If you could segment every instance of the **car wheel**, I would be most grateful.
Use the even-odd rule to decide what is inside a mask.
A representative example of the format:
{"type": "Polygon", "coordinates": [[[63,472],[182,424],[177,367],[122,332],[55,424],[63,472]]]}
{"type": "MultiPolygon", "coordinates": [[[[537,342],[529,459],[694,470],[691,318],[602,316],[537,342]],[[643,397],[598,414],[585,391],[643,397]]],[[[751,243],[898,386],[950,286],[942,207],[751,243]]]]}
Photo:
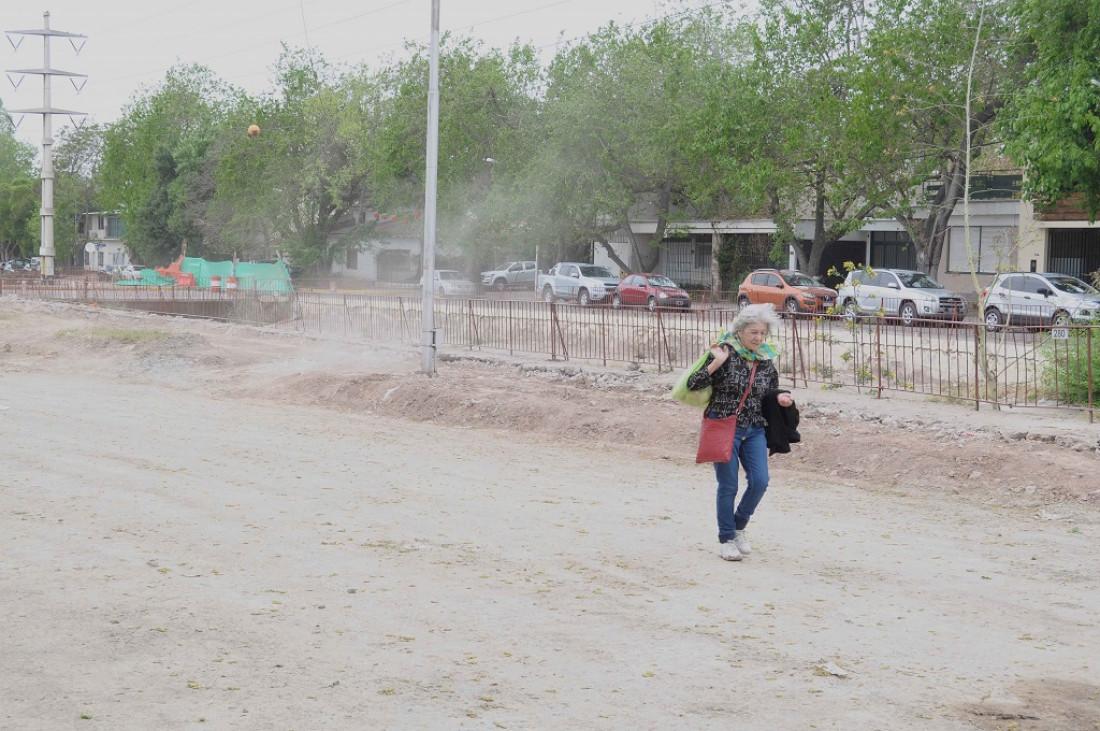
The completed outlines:
{"type": "Polygon", "coordinates": [[[997,330],[1002,324],[1004,319],[1002,313],[995,307],[986,308],[984,320],[988,331],[989,330],[997,330]]]}
{"type": "Polygon", "coordinates": [[[615,309],[618,309],[622,307],[622,301],[621,296],[616,292],[612,297],[612,304],[615,309]]]}
{"type": "Polygon", "coordinates": [[[498,292],[502,292],[506,291],[507,287],[507,281],[504,279],[497,279],[493,284],[493,288],[498,292]]]}
{"type": "Polygon", "coordinates": [[[788,315],[795,315],[800,312],[800,308],[798,302],[793,298],[787,298],[784,303],[784,309],[788,315]]]}
{"type": "Polygon", "coordinates": [[[742,295],[738,299],[738,305],[739,309],[743,309],[751,304],[751,302],[747,296],[742,295]]]}
{"type": "Polygon", "coordinates": [[[542,297],[543,301],[547,303],[551,303],[555,301],[555,298],[552,287],[548,286],[543,289],[542,297]]]}
{"type": "Polygon", "coordinates": [[[907,326],[913,326],[918,316],[916,308],[914,304],[910,302],[904,302],[899,311],[899,316],[903,324],[907,326]]]}
{"type": "Polygon", "coordinates": [[[656,298],[650,295],[647,299],[647,307],[650,311],[654,311],[657,307],[656,298]]]}
{"type": "Polygon", "coordinates": [[[437,297],[441,297],[440,298],[444,297],[445,293],[444,289],[443,287],[439,287],[436,292],[437,297]]]}
{"type": "Polygon", "coordinates": [[[1052,325],[1055,327],[1067,327],[1072,325],[1072,319],[1066,311],[1056,311],[1052,318],[1052,325]]]}
{"type": "Polygon", "coordinates": [[[584,306],[588,306],[590,303],[590,295],[587,289],[581,289],[578,293],[577,300],[580,305],[584,306]]]}
{"type": "Polygon", "coordinates": [[[854,299],[846,299],[843,305],[843,310],[845,317],[854,320],[858,318],[859,314],[859,309],[858,305],[854,299]]]}

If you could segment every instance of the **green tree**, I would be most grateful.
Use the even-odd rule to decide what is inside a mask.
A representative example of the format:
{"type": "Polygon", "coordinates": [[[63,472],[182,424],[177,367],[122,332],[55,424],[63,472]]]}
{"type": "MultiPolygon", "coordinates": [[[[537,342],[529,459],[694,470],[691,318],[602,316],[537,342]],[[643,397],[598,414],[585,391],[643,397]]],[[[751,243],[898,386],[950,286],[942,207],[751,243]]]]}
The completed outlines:
{"type": "Polygon", "coordinates": [[[118,210],[126,225],[128,247],[150,265],[170,261],[179,255],[183,241],[188,241],[189,253],[202,254],[202,229],[190,197],[193,175],[201,166],[198,160],[223,132],[231,110],[239,103],[240,94],[220,80],[204,67],[192,65],[171,68],[161,85],[145,92],[126,107],[121,118],[105,130],[100,176],[103,206],[118,210]]]}
{"type": "Polygon", "coordinates": [[[1006,96],[1014,86],[1016,65],[1004,50],[1012,29],[1007,22],[1007,1],[937,0],[930,2],[898,1],[884,4],[868,46],[868,78],[892,113],[892,122],[898,131],[894,137],[903,167],[893,179],[893,201],[886,209],[906,227],[916,247],[918,268],[933,274],[939,270],[944,250],[949,221],[964,196],[968,173],[985,158],[995,159],[1000,142],[996,122],[1006,96]]]}
{"type": "Polygon", "coordinates": [[[77,129],[66,127],[59,132],[53,153],[55,173],[54,198],[55,215],[54,219],[56,256],[58,261],[67,260],[74,265],[78,265],[86,238],[82,226],[86,213],[103,210],[98,201],[97,188],[98,171],[102,153],[103,137],[103,128],[96,124],[77,129]]]}
{"type": "Polygon", "coordinates": [[[800,267],[818,273],[826,249],[861,226],[867,218],[882,210],[905,172],[897,151],[897,126],[891,122],[889,107],[867,80],[866,38],[874,24],[876,7],[849,0],[766,0],[762,4],[762,20],[755,34],[755,59],[747,82],[757,92],[752,111],[759,121],[747,127],[753,134],[727,137],[738,140],[733,149],[735,159],[754,163],[735,166],[740,176],[770,201],[770,212],[780,229],[779,239],[794,246],[800,267]],[[808,241],[796,232],[796,224],[808,212],[812,222],[812,233],[808,241]]]}
{"type": "Polygon", "coordinates": [[[39,187],[34,162],[36,153],[33,147],[18,140],[14,133],[14,125],[0,102],[0,260],[6,260],[18,255],[31,256],[36,254],[40,235],[40,208],[39,187]]]}
{"type": "MultiPolygon", "coordinates": [[[[542,82],[537,56],[531,46],[515,45],[506,50],[488,49],[476,40],[445,36],[440,43],[439,73],[438,240],[442,248],[463,253],[466,258],[490,266],[498,256],[530,254],[535,242],[527,225],[528,214],[513,185],[540,141],[529,121],[539,112],[538,92],[542,82]]],[[[421,210],[424,203],[425,149],[429,56],[426,48],[412,45],[410,58],[381,70],[358,89],[362,114],[356,154],[367,177],[364,194],[374,208],[385,210],[421,210]]]]}
{"type": "Polygon", "coordinates": [[[557,56],[550,65],[545,106],[542,116],[545,140],[537,149],[525,185],[538,202],[542,216],[538,230],[550,232],[560,258],[586,256],[592,241],[603,245],[609,256],[624,270],[655,268],[660,256],[659,244],[666,232],[691,219],[718,216],[730,196],[718,192],[712,147],[698,144],[701,135],[693,125],[701,119],[694,110],[709,109],[729,62],[722,54],[730,50],[722,15],[705,12],[689,16],[673,16],[636,28],[605,27],[557,56]],[[656,218],[656,229],[648,246],[633,234],[629,221],[640,216],[656,218]],[[629,235],[633,262],[620,259],[608,241],[619,233],[629,235]]]}
{"type": "Polygon", "coordinates": [[[1013,7],[1013,20],[1018,31],[1016,56],[1024,66],[1021,79],[1010,98],[1002,120],[1007,152],[1026,167],[1025,193],[1040,203],[1049,203],[1080,193],[1091,220],[1095,220],[1100,209],[1100,88],[1095,80],[1100,78],[1100,0],[1018,0],[1013,7]]]}
{"type": "Polygon", "coordinates": [[[216,236],[209,226],[221,227],[222,246],[239,250],[259,241],[274,240],[296,265],[327,272],[334,258],[345,250],[350,242],[333,234],[363,197],[365,176],[351,150],[360,111],[354,103],[355,74],[337,69],[313,53],[285,48],[276,66],[276,90],[256,99],[247,100],[235,113],[235,128],[242,130],[219,149],[213,177],[213,199],[208,211],[208,237],[216,236]],[[247,137],[242,131],[253,122],[262,129],[257,137],[247,137]]]}

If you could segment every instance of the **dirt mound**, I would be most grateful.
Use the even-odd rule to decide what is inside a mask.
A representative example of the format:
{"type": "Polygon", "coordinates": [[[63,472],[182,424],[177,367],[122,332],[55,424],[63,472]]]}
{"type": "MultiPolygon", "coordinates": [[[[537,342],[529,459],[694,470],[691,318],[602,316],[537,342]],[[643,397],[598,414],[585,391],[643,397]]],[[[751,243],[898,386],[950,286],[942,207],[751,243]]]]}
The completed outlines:
{"type": "MultiPolygon", "coordinates": [[[[128,313],[113,313],[39,303],[6,311],[5,318],[34,319],[34,326],[15,328],[10,335],[0,365],[16,369],[30,360],[56,368],[74,367],[113,370],[125,376],[189,386],[198,383],[224,397],[289,403],[507,432],[532,442],[592,446],[686,462],[693,460],[700,412],[670,400],[667,391],[676,376],[571,363],[531,362],[502,356],[457,352],[441,354],[435,378],[422,375],[414,347],[349,344],[231,326],[128,313]]],[[[1081,508],[1100,499],[1095,483],[1097,429],[1065,418],[1058,428],[1044,430],[1021,414],[977,414],[963,406],[896,401],[888,404],[865,396],[795,389],[802,412],[802,441],[791,454],[775,458],[776,469],[797,471],[810,481],[823,478],[875,489],[929,490],[945,488],[972,495],[978,500],[1036,508],[1065,503],[1081,508]]]]}

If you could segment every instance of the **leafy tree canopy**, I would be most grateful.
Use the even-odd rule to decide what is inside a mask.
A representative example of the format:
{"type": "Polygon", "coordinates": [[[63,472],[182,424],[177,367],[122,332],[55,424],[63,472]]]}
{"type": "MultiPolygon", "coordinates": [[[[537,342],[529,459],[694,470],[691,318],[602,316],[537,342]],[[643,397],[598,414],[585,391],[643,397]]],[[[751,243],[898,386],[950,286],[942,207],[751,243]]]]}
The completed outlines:
{"type": "Polygon", "coordinates": [[[1026,65],[1024,74],[1011,97],[1003,119],[1007,151],[1026,167],[1025,187],[1026,193],[1041,203],[1049,203],[1080,193],[1090,217],[1094,221],[1100,208],[1100,88],[1094,80],[1100,80],[1100,0],[1017,0],[1013,17],[1018,35],[1015,51],[1026,65]]]}
{"type": "Polygon", "coordinates": [[[100,176],[103,204],[120,212],[126,224],[128,245],[149,265],[165,264],[178,256],[185,239],[191,247],[189,253],[202,253],[202,229],[190,206],[193,175],[206,148],[216,140],[231,110],[239,103],[240,93],[219,80],[209,69],[195,65],[171,68],[161,86],[140,93],[124,110],[122,117],[105,131],[100,176]]]}
{"type": "Polygon", "coordinates": [[[31,256],[36,254],[40,238],[39,187],[35,165],[35,148],[17,139],[10,118],[0,102],[0,260],[6,260],[18,255],[31,256]]]}

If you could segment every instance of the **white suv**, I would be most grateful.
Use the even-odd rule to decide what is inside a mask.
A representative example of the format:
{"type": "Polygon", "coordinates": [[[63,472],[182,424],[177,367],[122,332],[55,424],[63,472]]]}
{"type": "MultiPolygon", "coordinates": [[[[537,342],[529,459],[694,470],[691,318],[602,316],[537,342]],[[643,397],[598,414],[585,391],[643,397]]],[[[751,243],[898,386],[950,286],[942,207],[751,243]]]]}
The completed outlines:
{"type": "Polygon", "coordinates": [[[959,295],[946,289],[927,274],[919,271],[895,269],[880,269],[868,270],[858,269],[848,273],[844,283],[838,289],[837,302],[844,312],[850,316],[879,314],[898,317],[905,325],[912,325],[919,319],[948,319],[961,321],[966,315],[966,301],[959,295]]]}
{"type": "Polygon", "coordinates": [[[985,303],[984,318],[986,325],[992,328],[1005,324],[1012,325],[1042,325],[1065,326],[1076,323],[1093,321],[1100,313],[1100,291],[1074,276],[1052,273],[1012,272],[998,275],[993,282],[983,293],[985,303]]]}

